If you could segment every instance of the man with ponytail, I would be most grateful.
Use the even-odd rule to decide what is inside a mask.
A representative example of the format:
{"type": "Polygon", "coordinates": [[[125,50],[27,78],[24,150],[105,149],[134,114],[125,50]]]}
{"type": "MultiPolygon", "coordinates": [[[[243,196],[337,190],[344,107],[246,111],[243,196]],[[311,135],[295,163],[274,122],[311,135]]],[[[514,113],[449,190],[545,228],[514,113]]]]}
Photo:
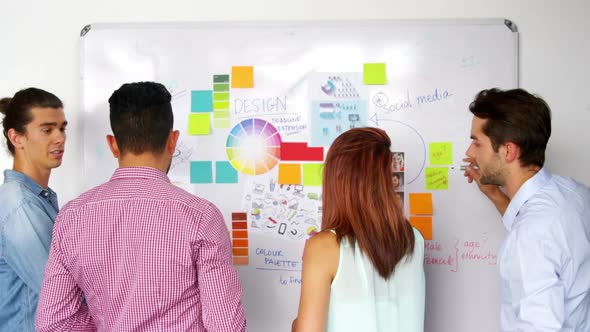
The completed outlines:
{"type": "Polygon", "coordinates": [[[354,128],[337,137],[328,152],[323,172],[323,196],[322,231],[307,241],[304,251],[301,294],[298,317],[293,324],[293,331],[337,331],[341,332],[354,331],[422,332],[424,323],[425,281],[423,265],[424,241],[420,233],[413,229],[404,216],[403,208],[392,179],[393,161],[390,138],[383,130],[376,128],[354,128]]]}
{"type": "Polygon", "coordinates": [[[65,131],[67,123],[64,115],[62,102],[54,95],[41,89],[29,88],[18,92],[11,98],[0,99],[0,111],[3,115],[3,133],[9,151],[14,158],[12,169],[4,170],[4,182],[0,188],[0,331],[35,331],[34,323],[38,298],[48,257],[54,221],[58,212],[57,194],[47,186],[52,169],[61,165],[66,137],[65,131]]]}

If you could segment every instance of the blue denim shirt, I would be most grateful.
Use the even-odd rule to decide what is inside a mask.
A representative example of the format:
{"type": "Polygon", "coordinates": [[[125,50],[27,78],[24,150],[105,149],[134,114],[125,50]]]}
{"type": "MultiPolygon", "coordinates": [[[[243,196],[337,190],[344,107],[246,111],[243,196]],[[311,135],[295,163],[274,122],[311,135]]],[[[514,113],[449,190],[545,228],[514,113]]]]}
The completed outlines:
{"type": "Polygon", "coordinates": [[[35,331],[34,323],[39,293],[49,252],[54,221],[58,212],[57,195],[49,188],[45,190],[30,178],[24,174],[11,170],[4,170],[4,183],[0,188],[0,332],[11,331],[35,331]]]}

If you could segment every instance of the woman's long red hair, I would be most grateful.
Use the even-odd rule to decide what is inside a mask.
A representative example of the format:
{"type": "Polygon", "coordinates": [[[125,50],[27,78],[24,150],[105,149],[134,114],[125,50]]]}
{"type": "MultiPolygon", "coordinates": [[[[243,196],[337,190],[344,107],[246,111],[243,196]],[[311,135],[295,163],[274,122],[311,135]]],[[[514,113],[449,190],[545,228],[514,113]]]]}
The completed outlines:
{"type": "Polygon", "coordinates": [[[386,132],[380,129],[367,127],[348,130],[336,138],[328,152],[323,172],[323,188],[322,229],[335,229],[339,243],[344,238],[355,241],[360,249],[370,260],[383,278],[389,278],[394,271],[397,264],[407,255],[413,253],[415,241],[412,228],[405,218],[401,201],[396,193],[392,180],[392,162],[391,141],[386,132]]]}

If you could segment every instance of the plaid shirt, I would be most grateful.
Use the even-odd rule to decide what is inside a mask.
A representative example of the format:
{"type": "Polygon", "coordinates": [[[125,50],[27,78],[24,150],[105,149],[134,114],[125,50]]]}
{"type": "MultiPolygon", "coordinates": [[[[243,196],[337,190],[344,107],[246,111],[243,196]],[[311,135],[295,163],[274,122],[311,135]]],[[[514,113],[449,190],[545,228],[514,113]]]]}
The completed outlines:
{"type": "Polygon", "coordinates": [[[245,331],[245,316],[241,301],[242,291],[238,275],[231,262],[231,246],[226,226],[220,212],[212,203],[192,195],[172,185],[165,174],[155,169],[141,167],[117,168],[110,181],[85,193],[65,206],[57,217],[37,312],[36,327],[40,331],[245,331]]]}

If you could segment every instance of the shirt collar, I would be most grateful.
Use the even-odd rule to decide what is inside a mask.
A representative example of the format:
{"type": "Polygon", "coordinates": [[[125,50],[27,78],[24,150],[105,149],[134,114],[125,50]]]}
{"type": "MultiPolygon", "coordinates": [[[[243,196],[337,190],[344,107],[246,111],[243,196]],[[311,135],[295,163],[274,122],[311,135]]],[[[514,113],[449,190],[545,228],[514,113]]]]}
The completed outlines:
{"type": "Polygon", "coordinates": [[[170,183],[170,181],[166,174],[159,170],[154,168],[148,167],[121,167],[116,169],[110,180],[110,181],[122,179],[136,178],[151,179],[158,180],[170,183]]]}
{"type": "Polygon", "coordinates": [[[519,189],[516,194],[511,200],[502,218],[504,226],[510,231],[521,208],[526,202],[532,196],[546,184],[550,180],[552,176],[548,170],[543,167],[542,169],[524,183],[519,189]]]}
{"type": "MultiPolygon", "coordinates": [[[[36,195],[40,195],[45,190],[30,177],[20,172],[9,169],[4,170],[4,182],[14,181],[22,184],[30,190],[36,195]]],[[[47,192],[51,194],[53,191],[48,187],[47,192]]]]}

